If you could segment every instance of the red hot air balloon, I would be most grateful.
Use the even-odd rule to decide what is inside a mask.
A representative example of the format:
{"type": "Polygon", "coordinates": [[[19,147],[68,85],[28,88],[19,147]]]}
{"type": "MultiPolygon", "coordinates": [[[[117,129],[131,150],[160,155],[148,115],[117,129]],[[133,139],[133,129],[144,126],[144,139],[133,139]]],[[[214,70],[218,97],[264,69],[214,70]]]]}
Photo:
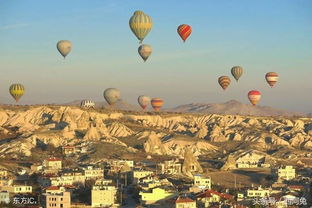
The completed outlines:
{"type": "Polygon", "coordinates": [[[260,92],[256,90],[251,90],[253,91],[249,91],[248,96],[249,101],[255,106],[259,101],[261,97],[261,93],[260,92]]]}
{"type": "Polygon", "coordinates": [[[275,85],[278,80],[279,77],[277,73],[273,72],[268,72],[265,76],[265,78],[268,84],[272,87],[275,85]]]}
{"type": "Polygon", "coordinates": [[[164,103],[164,101],[160,98],[154,98],[151,100],[151,104],[153,108],[155,111],[159,111],[163,105],[164,103]]]}
{"type": "Polygon", "coordinates": [[[191,35],[192,31],[192,30],[191,26],[186,24],[184,24],[180,25],[177,29],[177,31],[180,36],[184,42],[185,42],[187,38],[191,35]]]}

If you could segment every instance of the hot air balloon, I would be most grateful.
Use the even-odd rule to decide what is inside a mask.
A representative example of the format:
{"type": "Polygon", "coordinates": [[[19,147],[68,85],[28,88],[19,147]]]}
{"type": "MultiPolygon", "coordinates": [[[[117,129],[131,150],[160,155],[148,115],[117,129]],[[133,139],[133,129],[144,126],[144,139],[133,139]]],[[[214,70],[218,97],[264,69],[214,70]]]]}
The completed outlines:
{"type": "Polygon", "coordinates": [[[277,73],[273,72],[268,72],[265,76],[265,78],[268,84],[272,87],[275,85],[278,80],[279,77],[277,73]]]}
{"type": "Polygon", "coordinates": [[[234,66],[233,68],[232,66],[231,72],[233,76],[236,80],[237,82],[242,75],[243,73],[243,68],[240,66],[234,66]]]}
{"type": "Polygon", "coordinates": [[[109,105],[113,105],[114,104],[120,99],[120,91],[118,89],[114,88],[109,88],[105,90],[103,94],[105,99],[109,105]]]}
{"type": "Polygon", "coordinates": [[[66,40],[60,40],[59,42],[58,40],[57,47],[58,50],[64,58],[65,60],[65,58],[70,52],[72,48],[72,43],[70,41],[66,40]]]}
{"type": "Polygon", "coordinates": [[[9,89],[9,92],[13,98],[14,98],[17,103],[19,100],[23,95],[25,91],[25,89],[23,85],[21,84],[12,84],[9,89]]]}
{"type": "Polygon", "coordinates": [[[95,102],[91,100],[82,100],[81,103],[81,107],[86,108],[94,108],[95,106],[95,102]]]}
{"type": "Polygon", "coordinates": [[[152,28],[153,24],[152,19],[149,15],[146,14],[142,11],[135,11],[133,15],[130,19],[129,21],[129,25],[131,29],[134,34],[140,41],[141,44],[144,38],[145,38],[152,28]]]}
{"type": "Polygon", "coordinates": [[[164,103],[164,101],[160,98],[154,98],[151,100],[151,104],[153,108],[155,111],[159,111],[163,105],[164,103]]]}
{"type": "Polygon", "coordinates": [[[181,24],[183,25],[178,26],[177,31],[180,36],[184,42],[185,42],[187,38],[191,35],[192,31],[192,30],[191,26],[186,24],[181,24]]]}
{"type": "Polygon", "coordinates": [[[152,53],[152,49],[150,45],[142,44],[143,45],[139,46],[138,51],[139,55],[141,56],[144,61],[145,62],[151,54],[152,53]]]}
{"type": "Polygon", "coordinates": [[[227,76],[222,76],[218,78],[218,81],[220,85],[224,90],[230,85],[231,81],[231,79],[227,76]]]}
{"type": "Polygon", "coordinates": [[[145,110],[151,101],[150,97],[143,95],[142,95],[138,97],[138,102],[141,107],[145,110]]]}
{"type": "Polygon", "coordinates": [[[261,97],[261,93],[260,92],[256,90],[253,90],[248,93],[248,98],[249,100],[252,104],[253,105],[255,106],[259,101],[261,97]]]}

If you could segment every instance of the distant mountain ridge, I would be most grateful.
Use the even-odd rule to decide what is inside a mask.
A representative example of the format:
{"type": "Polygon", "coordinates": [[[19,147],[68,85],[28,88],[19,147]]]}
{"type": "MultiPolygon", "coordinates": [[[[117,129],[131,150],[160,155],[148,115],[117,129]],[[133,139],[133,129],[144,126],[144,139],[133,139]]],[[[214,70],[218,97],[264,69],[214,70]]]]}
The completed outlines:
{"type": "Polygon", "coordinates": [[[235,100],[230,100],[230,101],[223,103],[218,103],[220,104],[215,103],[211,104],[203,103],[193,103],[189,104],[181,105],[169,110],[169,111],[180,112],[198,113],[213,114],[236,115],[242,115],[265,116],[307,116],[306,114],[298,112],[292,112],[284,110],[274,108],[266,106],[253,106],[249,104],[244,104],[239,102],[235,100]]]}
{"type": "MultiPolygon", "coordinates": [[[[210,114],[233,115],[242,115],[263,116],[301,116],[308,117],[309,115],[304,113],[287,111],[287,110],[278,109],[266,106],[253,106],[250,104],[245,104],[235,100],[231,100],[224,103],[192,103],[188,104],[180,105],[176,107],[168,109],[164,109],[161,111],[173,112],[177,112],[210,114]]],[[[142,109],[137,105],[130,104],[122,100],[121,100],[116,103],[114,108],[122,110],[133,111],[141,111],[142,109]]],[[[103,107],[107,108],[108,104],[105,101],[95,102],[96,108],[103,108],[103,107]]],[[[81,100],[77,100],[70,102],[62,105],[75,106],[80,106],[81,100]]]]}

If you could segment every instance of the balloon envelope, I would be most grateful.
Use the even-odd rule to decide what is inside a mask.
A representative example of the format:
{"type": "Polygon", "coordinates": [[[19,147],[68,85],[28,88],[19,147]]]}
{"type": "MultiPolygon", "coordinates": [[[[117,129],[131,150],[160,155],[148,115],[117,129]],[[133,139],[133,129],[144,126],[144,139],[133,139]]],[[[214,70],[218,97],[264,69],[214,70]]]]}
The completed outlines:
{"type": "Polygon", "coordinates": [[[184,42],[185,42],[187,38],[191,35],[192,31],[192,30],[191,26],[186,24],[181,24],[183,25],[178,26],[177,31],[180,36],[184,42]]]}
{"type": "Polygon", "coordinates": [[[130,18],[129,23],[130,28],[134,34],[140,41],[141,44],[144,38],[145,38],[152,28],[153,24],[152,19],[149,15],[146,14],[142,11],[135,11],[132,17],[130,18]]]}
{"type": "Polygon", "coordinates": [[[230,85],[231,81],[231,79],[227,76],[222,76],[218,78],[218,81],[220,85],[224,90],[230,85]]]}
{"type": "Polygon", "coordinates": [[[278,80],[279,77],[277,73],[275,72],[268,72],[265,76],[265,78],[268,84],[272,87],[275,85],[278,80]]]}
{"type": "Polygon", "coordinates": [[[138,97],[138,102],[140,106],[144,109],[146,109],[149,104],[151,101],[150,97],[143,95],[142,95],[138,97]]]}
{"type": "Polygon", "coordinates": [[[69,54],[72,48],[72,43],[70,41],[66,40],[60,40],[57,44],[57,48],[58,50],[64,58],[69,54]]]}
{"type": "Polygon", "coordinates": [[[23,85],[21,84],[12,84],[9,89],[9,92],[13,98],[14,98],[17,103],[19,100],[23,95],[25,91],[25,89],[23,85]]]}
{"type": "Polygon", "coordinates": [[[155,111],[159,111],[163,105],[164,103],[164,101],[160,98],[154,98],[151,100],[151,104],[153,108],[155,111]]]}
{"type": "Polygon", "coordinates": [[[237,82],[242,75],[243,73],[243,68],[240,66],[235,66],[231,68],[231,73],[236,80],[237,82]]]}
{"type": "Polygon", "coordinates": [[[260,92],[256,90],[251,90],[253,91],[249,91],[248,96],[249,101],[255,106],[259,101],[261,97],[261,93],[260,92]]]}
{"type": "Polygon", "coordinates": [[[113,105],[114,104],[120,99],[120,91],[118,89],[114,88],[109,88],[105,90],[103,94],[105,99],[109,105],[113,105]]]}
{"type": "Polygon", "coordinates": [[[139,55],[141,56],[144,61],[145,62],[151,54],[152,53],[152,49],[150,45],[142,44],[143,45],[139,46],[138,51],[139,55]]]}

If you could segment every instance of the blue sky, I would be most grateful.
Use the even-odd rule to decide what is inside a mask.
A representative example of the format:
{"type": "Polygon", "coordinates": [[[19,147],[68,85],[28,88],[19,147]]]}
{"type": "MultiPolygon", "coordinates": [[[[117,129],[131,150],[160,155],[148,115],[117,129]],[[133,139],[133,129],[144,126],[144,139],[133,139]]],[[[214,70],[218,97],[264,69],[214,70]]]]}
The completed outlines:
{"type": "Polygon", "coordinates": [[[213,1],[203,0],[191,1],[173,0],[169,1],[105,0],[68,0],[64,1],[18,0],[0,0],[0,103],[14,103],[8,92],[10,84],[18,82],[23,83],[27,92],[21,100],[21,104],[32,103],[61,103],[79,99],[90,98],[100,102],[104,89],[111,87],[115,87],[121,90],[123,100],[135,104],[138,95],[144,94],[153,97],[162,97],[165,101],[165,107],[171,107],[181,104],[200,102],[213,103],[225,102],[234,99],[248,104],[247,94],[249,90],[256,89],[262,91],[262,98],[259,104],[291,110],[307,112],[312,112],[312,85],[311,81],[312,71],[312,0],[263,0],[259,1],[239,0],[227,0],[213,1]],[[153,18],[154,27],[143,42],[153,47],[153,53],[146,63],[137,55],[138,41],[129,29],[128,21],[135,10],[142,10],[153,18]],[[230,75],[230,68],[235,65],[241,65],[246,70],[238,83],[233,80],[227,91],[223,91],[216,81],[220,75],[230,75]],[[64,61],[56,49],[57,40],[70,39],[73,44],[73,50],[64,61]],[[193,32],[184,45],[176,31],[177,26],[184,23],[192,26],[193,32]],[[265,81],[264,74],[270,71],[276,71],[281,77],[275,88],[271,89],[265,81]]]}

